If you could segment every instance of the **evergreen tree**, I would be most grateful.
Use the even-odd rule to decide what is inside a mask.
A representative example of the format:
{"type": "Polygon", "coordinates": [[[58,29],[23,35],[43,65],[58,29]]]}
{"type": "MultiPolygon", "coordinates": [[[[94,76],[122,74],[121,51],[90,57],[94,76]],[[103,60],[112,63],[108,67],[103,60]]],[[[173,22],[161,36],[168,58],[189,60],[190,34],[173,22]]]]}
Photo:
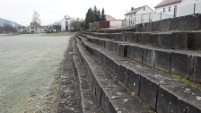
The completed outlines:
{"type": "Polygon", "coordinates": [[[98,10],[97,13],[97,17],[96,21],[101,21],[101,17],[100,10],[98,10]]]}
{"type": "Polygon", "coordinates": [[[104,21],[106,21],[106,18],[104,8],[102,8],[101,16],[101,20],[104,21]]]}
{"type": "Polygon", "coordinates": [[[95,17],[96,22],[98,20],[97,9],[97,7],[95,5],[93,10],[95,17]]]}
{"type": "Polygon", "coordinates": [[[99,8],[98,10],[96,6],[94,6],[94,12],[93,10],[95,17],[96,21],[101,21],[101,14],[99,8]]]}
{"type": "Polygon", "coordinates": [[[89,27],[89,8],[86,14],[84,27],[86,29],[90,28],[89,27]]]}
{"type": "Polygon", "coordinates": [[[105,21],[106,20],[105,16],[105,12],[103,7],[101,12],[98,8],[97,10],[97,8],[95,5],[93,11],[90,7],[88,10],[86,14],[84,27],[86,28],[84,29],[89,29],[89,23],[91,23],[97,21],[105,21]]]}
{"type": "Polygon", "coordinates": [[[89,23],[96,21],[95,18],[95,16],[91,8],[89,9],[88,10],[88,11],[86,15],[85,22],[85,28],[88,29],[89,27],[89,23]]]}
{"type": "Polygon", "coordinates": [[[95,15],[94,14],[91,8],[89,10],[89,22],[93,22],[96,21],[95,15]]]}

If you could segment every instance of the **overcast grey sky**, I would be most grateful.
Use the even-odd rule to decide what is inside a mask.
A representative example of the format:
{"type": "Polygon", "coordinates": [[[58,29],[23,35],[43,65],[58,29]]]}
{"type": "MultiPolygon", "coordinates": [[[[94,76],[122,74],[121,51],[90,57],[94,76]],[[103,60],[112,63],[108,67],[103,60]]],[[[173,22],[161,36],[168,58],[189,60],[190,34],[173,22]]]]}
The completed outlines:
{"type": "Polygon", "coordinates": [[[126,11],[126,10],[130,11],[131,7],[139,7],[143,5],[147,5],[151,7],[154,11],[154,6],[155,6],[160,2],[163,0],[121,0],[117,1],[113,0],[0,0],[0,18],[2,18],[14,21],[22,25],[27,26],[30,24],[34,10],[38,12],[40,14],[42,25],[46,25],[56,22],[54,21],[59,21],[65,16],[63,15],[68,15],[71,17],[77,17],[85,19],[84,18],[88,8],[92,7],[93,8],[95,4],[99,10],[103,8],[105,9],[105,13],[112,16],[117,19],[123,19],[126,11]]]}

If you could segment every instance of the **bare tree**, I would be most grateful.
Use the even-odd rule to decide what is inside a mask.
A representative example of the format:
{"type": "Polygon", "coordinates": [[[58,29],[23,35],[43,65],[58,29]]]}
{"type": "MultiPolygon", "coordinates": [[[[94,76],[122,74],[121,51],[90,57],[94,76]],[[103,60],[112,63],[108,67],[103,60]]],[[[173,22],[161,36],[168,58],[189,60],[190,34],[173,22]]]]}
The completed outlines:
{"type": "Polygon", "coordinates": [[[0,33],[3,33],[3,28],[4,27],[0,26],[0,33]]]}
{"type": "Polygon", "coordinates": [[[32,17],[32,23],[37,22],[35,23],[41,24],[40,14],[36,11],[34,11],[34,13],[32,17]]]}
{"type": "Polygon", "coordinates": [[[52,24],[55,25],[60,25],[60,21],[56,21],[52,24]]]}
{"type": "Polygon", "coordinates": [[[14,32],[12,33],[17,32],[17,29],[14,27],[8,24],[4,24],[2,28],[2,31],[6,33],[11,33],[14,32]]]}

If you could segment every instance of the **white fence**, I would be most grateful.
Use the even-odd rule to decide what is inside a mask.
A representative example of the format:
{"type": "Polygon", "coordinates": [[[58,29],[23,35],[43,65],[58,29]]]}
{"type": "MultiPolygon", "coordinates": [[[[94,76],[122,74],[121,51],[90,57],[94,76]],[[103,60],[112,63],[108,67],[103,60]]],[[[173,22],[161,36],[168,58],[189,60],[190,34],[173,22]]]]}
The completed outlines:
{"type": "Polygon", "coordinates": [[[134,17],[130,19],[126,19],[122,21],[123,28],[124,27],[128,27],[135,26],[137,24],[151,22],[162,20],[162,19],[173,18],[173,15],[169,15],[160,13],[149,13],[147,14],[137,15],[134,17]]]}
{"type": "Polygon", "coordinates": [[[170,14],[158,13],[151,13],[147,14],[137,15],[136,16],[129,19],[126,19],[122,21],[122,27],[128,27],[135,26],[137,24],[151,22],[157,21],[170,18],[178,17],[188,15],[201,13],[201,2],[199,2],[195,3],[186,5],[179,6],[176,8],[174,8],[173,14],[169,15],[170,14]]]}

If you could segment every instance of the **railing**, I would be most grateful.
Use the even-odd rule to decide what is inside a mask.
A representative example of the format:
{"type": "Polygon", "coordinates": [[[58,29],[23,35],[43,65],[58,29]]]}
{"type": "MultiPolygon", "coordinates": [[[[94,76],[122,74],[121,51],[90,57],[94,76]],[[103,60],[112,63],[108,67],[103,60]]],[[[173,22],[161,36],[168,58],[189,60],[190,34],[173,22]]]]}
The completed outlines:
{"type": "Polygon", "coordinates": [[[169,15],[160,13],[146,13],[148,14],[136,15],[136,16],[129,19],[126,19],[122,21],[123,28],[124,27],[128,27],[135,26],[137,24],[151,22],[162,20],[162,19],[173,18],[173,15],[169,15]]]}
{"type": "Polygon", "coordinates": [[[170,18],[178,17],[188,15],[196,14],[201,13],[201,2],[196,2],[198,3],[194,3],[186,5],[182,5],[175,8],[174,9],[173,13],[171,14],[167,14],[160,12],[162,13],[151,13],[139,15],[137,15],[131,18],[123,20],[122,23],[122,27],[131,27],[136,25],[137,24],[151,22],[157,21],[170,18]]]}

